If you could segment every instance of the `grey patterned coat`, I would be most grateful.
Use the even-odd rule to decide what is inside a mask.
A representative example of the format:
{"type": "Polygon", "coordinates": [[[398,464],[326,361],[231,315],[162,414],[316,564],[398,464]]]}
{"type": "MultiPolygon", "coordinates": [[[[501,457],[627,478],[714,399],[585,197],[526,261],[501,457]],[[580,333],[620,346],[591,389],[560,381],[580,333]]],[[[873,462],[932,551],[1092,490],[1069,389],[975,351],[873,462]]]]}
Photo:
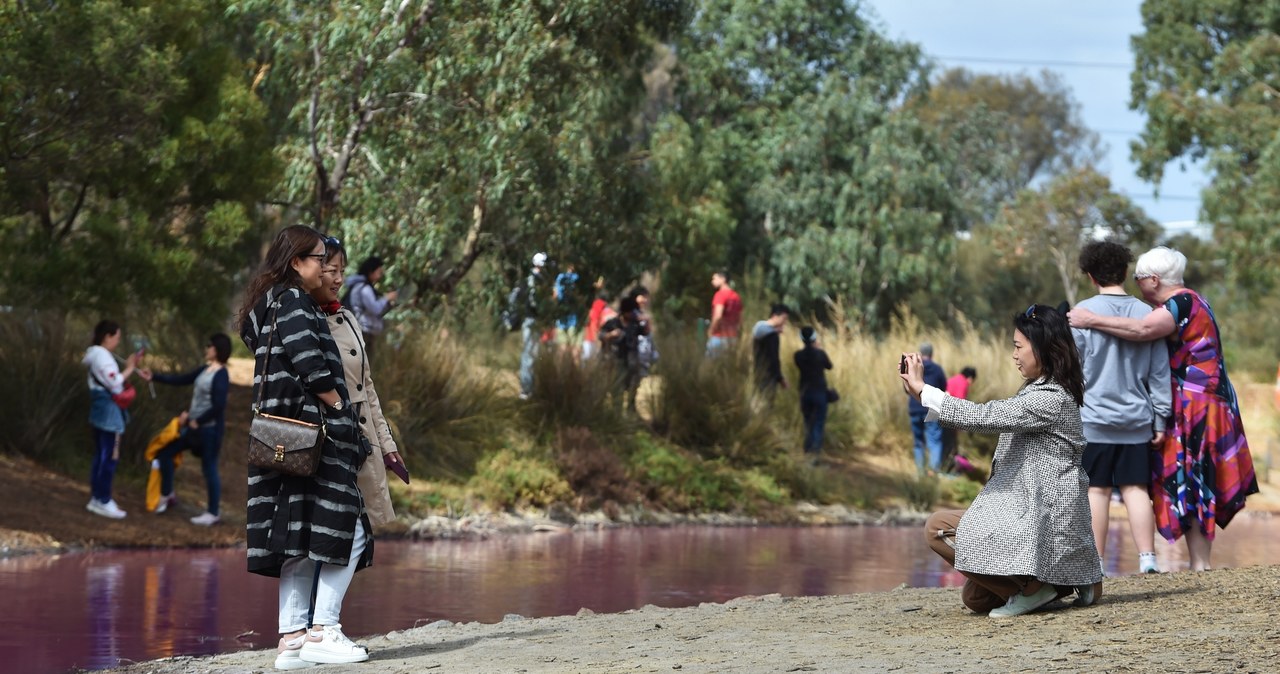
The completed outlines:
{"type": "Polygon", "coordinates": [[[1085,443],[1079,408],[1070,394],[1057,383],[1041,380],[1026,385],[1014,397],[981,404],[946,396],[938,413],[943,426],[974,432],[1001,433],[994,459],[991,477],[957,526],[955,568],[963,571],[1000,576],[1025,575],[1056,585],[1088,585],[1103,580],[1091,526],[1090,508],[1087,495],[1088,479],[1080,464],[1085,443]]]}
{"type": "MultiPolygon", "coordinates": [[[[262,412],[320,424],[323,416],[315,394],[336,390],[344,404],[342,412],[325,409],[323,420],[328,430],[315,476],[297,477],[250,466],[248,470],[248,499],[246,515],[246,541],[249,572],[278,577],[285,559],[303,556],[328,564],[348,565],[357,521],[362,521],[367,533],[372,531],[357,484],[357,472],[365,457],[344,380],[342,361],[324,315],[311,297],[295,287],[274,286],[259,300],[241,328],[241,338],[255,354],[254,400],[265,385],[262,412]],[[278,301],[277,336],[272,336],[271,310],[278,301]]],[[[358,568],[372,563],[373,542],[370,536],[358,568]]]]}

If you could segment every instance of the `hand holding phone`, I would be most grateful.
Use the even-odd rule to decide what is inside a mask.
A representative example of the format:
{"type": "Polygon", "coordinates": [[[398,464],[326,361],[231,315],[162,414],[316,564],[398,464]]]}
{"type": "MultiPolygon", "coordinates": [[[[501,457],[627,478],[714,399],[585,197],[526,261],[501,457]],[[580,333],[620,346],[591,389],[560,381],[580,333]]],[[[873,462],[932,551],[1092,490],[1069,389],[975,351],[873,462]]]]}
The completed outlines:
{"type": "Polygon", "coordinates": [[[899,371],[900,374],[907,374],[907,363],[905,354],[902,354],[900,358],[899,371]]]}

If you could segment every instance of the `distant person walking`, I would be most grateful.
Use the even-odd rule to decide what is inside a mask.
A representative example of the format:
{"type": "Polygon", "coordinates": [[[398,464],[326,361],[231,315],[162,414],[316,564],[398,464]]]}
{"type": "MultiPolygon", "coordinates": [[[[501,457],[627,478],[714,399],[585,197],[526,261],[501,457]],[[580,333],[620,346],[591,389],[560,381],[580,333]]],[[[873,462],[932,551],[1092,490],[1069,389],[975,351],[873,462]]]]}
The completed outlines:
{"type": "Polygon", "coordinates": [[[579,280],[574,264],[570,263],[565,266],[564,271],[556,275],[553,285],[553,294],[557,304],[556,311],[556,342],[566,351],[576,351],[579,343],[580,334],[578,316],[579,308],[576,298],[576,286],[579,280]]]}
{"type": "MultiPolygon", "coordinates": [[[[930,420],[926,418],[928,411],[916,397],[908,396],[908,409],[914,444],[914,455],[918,470],[922,474],[934,474],[940,469],[944,446],[943,429],[937,420],[930,420]]],[[[945,390],[947,386],[947,378],[943,369],[933,358],[933,346],[926,341],[920,345],[919,352],[923,361],[923,375],[925,383],[940,390],[945,390]]]]}
{"type": "Polygon", "coordinates": [[[113,481],[119,459],[121,437],[130,416],[112,397],[124,394],[126,382],[135,371],[140,354],[132,353],[125,361],[125,370],[119,370],[113,351],[118,347],[122,337],[120,324],[110,320],[102,320],[94,328],[92,345],[86,350],[82,363],[88,367],[88,386],[91,398],[90,417],[94,447],[91,469],[91,498],[85,507],[89,512],[113,519],[125,518],[126,514],[112,498],[113,481]]]}
{"type": "Polygon", "coordinates": [[[220,521],[220,501],[221,485],[218,463],[222,441],[225,431],[225,412],[229,387],[229,377],[225,366],[231,354],[231,338],[222,332],[211,335],[205,347],[205,362],[187,373],[176,375],[169,375],[142,370],[143,379],[169,385],[194,387],[188,409],[182,414],[183,426],[180,436],[160,450],[156,457],[160,467],[161,483],[161,497],[154,513],[163,513],[177,502],[174,486],[175,456],[188,449],[199,455],[207,491],[207,506],[205,512],[190,519],[191,523],[201,526],[212,526],[220,521]]]}
{"type": "Polygon", "coordinates": [[[393,290],[382,294],[378,287],[385,275],[383,259],[375,255],[365,259],[358,269],[356,274],[346,279],[346,295],[344,304],[350,308],[360,324],[364,339],[371,356],[376,350],[385,329],[384,316],[393,308],[399,292],[393,290]]]}
{"type": "Polygon", "coordinates": [[[1157,529],[1170,543],[1185,535],[1192,570],[1209,570],[1211,549],[1217,526],[1225,528],[1245,505],[1246,497],[1259,491],[1234,389],[1227,374],[1219,328],[1208,301],[1182,283],[1187,263],[1185,255],[1165,247],[1157,247],[1137,258],[1134,279],[1145,300],[1157,307],[1141,318],[1103,316],[1082,307],[1068,313],[1073,327],[1098,330],[1123,338],[1138,341],[1166,340],[1172,379],[1172,420],[1160,446],[1150,491],[1153,497],[1157,529]]]}
{"type": "Polygon", "coordinates": [[[806,456],[814,463],[819,457],[824,441],[825,427],[830,399],[829,388],[826,378],[826,371],[832,369],[832,363],[828,355],[821,347],[818,331],[811,326],[804,326],[799,333],[804,347],[794,353],[794,361],[799,373],[799,393],[802,416],[804,420],[805,434],[803,449],[806,456]]]}
{"type": "Polygon", "coordinates": [[[752,331],[752,338],[754,362],[754,379],[757,390],[771,399],[778,387],[787,388],[787,383],[782,371],[780,356],[780,336],[788,321],[789,311],[785,304],[773,304],[768,319],[757,321],[752,331]]]}
{"type": "Polygon", "coordinates": [[[716,290],[712,300],[712,310],[708,333],[706,352],[707,356],[714,356],[732,348],[738,337],[743,307],[740,296],[730,286],[727,272],[719,271],[712,275],[711,284],[716,290]]]}
{"type": "MultiPolygon", "coordinates": [[[[1111,493],[1118,488],[1127,510],[1130,530],[1139,558],[1139,569],[1141,573],[1159,572],[1154,549],[1154,515],[1149,491],[1152,447],[1163,444],[1167,419],[1171,414],[1171,383],[1167,349],[1159,341],[1133,342],[1096,330],[1073,328],[1073,336],[1082,359],[1086,385],[1085,403],[1081,411],[1087,443],[1082,462],[1090,480],[1089,494],[1094,534],[1100,557],[1105,555],[1111,493]]],[[[1149,306],[1124,291],[1123,284],[1132,255],[1127,247],[1113,242],[1090,242],[1080,251],[1079,267],[1090,279],[1098,294],[1076,305],[1102,316],[1117,316],[1140,319],[1152,312],[1149,306]]]]}
{"type": "Polygon", "coordinates": [[[620,396],[619,401],[625,400],[627,410],[636,411],[636,396],[640,382],[643,377],[639,354],[640,337],[647,336],[649,329],[647,323],[643,321],[636,301],[634,297],[625,297],[620,301],[618,315],[605,323],[601,328],[601,341],[615,356],[617,387],[620,396]]]}
{"type": "Polygon", "coordinates": [[[606,321],[615,316],[616,312],[609,306],[610,296],[604,285],[604,278],[597,278],[595,285],[596,294],[588,312],[587,321],[583,334],[582,357],[584,362],[594,357],[600,350],[600,340],[599,336],[600,328],[606,321]]]}
{"type": "Polygon", "coordinates": [[[539,315],[542,303],[541,294],[544,290],[545,279],[544,270],[548,259],[545,253],[539,252],[532,256],[530,273],[524,278],[517,294],[517,300],[522,316],[520,324],[522,344],[518,375],[521,399],[527,399],[532,395],[534,380],[534,365],[537,358],[541,335],[539,328],[539,315]]]}
{"type": "Polygon", "coordinates": [[[655,328],[650,310],[651,298],[649,290],[644,285],[638,285],[631,291],[630,296],[635,299],[637,308],[636,319],[641,328],[636,347],[641,379],[649,376],[653,367],[657,362],[660,356],[655,341],[655,328]]]}

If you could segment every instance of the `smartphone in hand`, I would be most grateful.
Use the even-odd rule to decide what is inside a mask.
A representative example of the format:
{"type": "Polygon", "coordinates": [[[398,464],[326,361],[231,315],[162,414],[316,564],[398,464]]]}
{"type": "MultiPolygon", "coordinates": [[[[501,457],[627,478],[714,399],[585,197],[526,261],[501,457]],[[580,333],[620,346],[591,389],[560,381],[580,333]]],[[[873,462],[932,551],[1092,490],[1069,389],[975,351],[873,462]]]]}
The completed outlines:
{"type": "Polygon", "coordinates": [[[903,354],[900,358],[899,370],[900,374],[905,374],[907,371],[907,366],[905,354],[903,354]]]}

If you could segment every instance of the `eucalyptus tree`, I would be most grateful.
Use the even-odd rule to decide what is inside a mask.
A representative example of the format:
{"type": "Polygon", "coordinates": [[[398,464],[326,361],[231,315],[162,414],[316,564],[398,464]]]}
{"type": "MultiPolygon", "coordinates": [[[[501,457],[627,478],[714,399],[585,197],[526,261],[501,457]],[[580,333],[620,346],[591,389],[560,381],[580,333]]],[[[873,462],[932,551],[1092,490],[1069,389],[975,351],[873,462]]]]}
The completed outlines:
{"type": "Polygon", "coordinates": [[[895,308],[914,290],[943,288],[960,212],[948,180],[950,155],[905,103],[927,89],[928,70],[918,46],[891,41],[878,32],[860,5],[842,0],[783,0],[767,3],[744,0],[709,0],[701,2],[689,29],[675,47],[679,57],[673,111],[681,121],[668,123],[668,139],[709,169],[665,218],[695,234],[680,258],[686,265],[689,252],[701,255],[706,266],[765,267],[771,291],[806,310],[820,309],[828,302],[840,302],[852,318],[876,328],[886,327],[895,308]]]}
{"type": "Polygon", "coordinates": [[[650,52],[650,36],[679,23],[683,6],[676,2],[580,0],[567,2],[402,0],[360,3],[241,0],[232,8],[258,20],[267,95],[289,111],[285,139],[279,151],[288,168],[274,200],[307,214],[318,227],[344,234],[354,255],[376,252],[391,261],[391,276],[434,298],[450,295],[486,253],[494,259],[489,269],[510,274],[536,250],[546,250],[554,259],[577,262],[585,277],[599,269],[624,277],[642,268],[652,247],[651,231],[634,225],[645,207],[645,182],[634,140],[633,118],[644,95],[642,71],[650,52]]]}
{"type": "Polygon", "coordinates": [[[1147,116],[1143,133],[1132,149],[1141,176],[1158,184],[1170,163],[1203,162],[1212,179],[1203,193],[1203,217],[1215,226],[1215,238],[1227,249],[1234,278],[1255,290],[1270,289],[1277,280],[1275,257],[1280,250],[1280,228],[1275,227],[1275,213],[1280,210],[1280,46],[1280,0],[1145,0],[1141,8],[1144,32],[1131,39],[1135,59],[1130,106],[1147,116]]]}

